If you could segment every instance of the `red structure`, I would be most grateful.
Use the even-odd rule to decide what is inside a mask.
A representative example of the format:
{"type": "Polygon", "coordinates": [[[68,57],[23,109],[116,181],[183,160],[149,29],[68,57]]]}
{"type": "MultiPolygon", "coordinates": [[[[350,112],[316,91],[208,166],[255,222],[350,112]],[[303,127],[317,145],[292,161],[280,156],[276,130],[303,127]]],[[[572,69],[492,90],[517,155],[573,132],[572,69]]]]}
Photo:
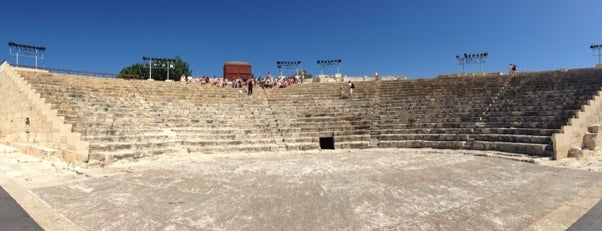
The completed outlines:
{"type": "Polygon", "coordinates": [[[236,61],[232,61],[225,64],[224,63],[223,71],[223,75],[224,79],[231,81],[231,80],[239,78],[245,80],[243,79],[248,79],[252,78],[252,67],[250,63],[236,61]]]}

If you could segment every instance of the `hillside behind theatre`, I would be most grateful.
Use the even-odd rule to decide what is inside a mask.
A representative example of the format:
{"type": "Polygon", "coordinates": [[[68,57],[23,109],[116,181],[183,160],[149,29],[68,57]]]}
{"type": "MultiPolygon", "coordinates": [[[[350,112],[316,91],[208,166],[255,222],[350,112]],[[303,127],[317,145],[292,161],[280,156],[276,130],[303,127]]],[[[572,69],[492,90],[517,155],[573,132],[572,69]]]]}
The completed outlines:
{"type": "Polygon", "coordinates": [[[70,162],[86,162],[93,165],[110,163],[122,158],[137,158],[172,153],[212,153],[304,150],[321,149],[320,139],[331,138],[335,149],[364,148],[435,148],[491,150],[557,158],[566,158],[570,147],[584,147],[583,139],[588,133],[588,127],[599,124],[601,103],[599,92],[602,85],[602,69],[583,69],[529,73],[518,73],[514,76],[450,77],[410,80],[356,81],[353,97],[340,96],[339,88],[346,83],[301,84],[279,89],[256,89],[251,97],[244,93],[244,88],[218,87],[193,83],[98,78],[52,73],[38,70],[15,68],[4,62],[0,70],[0,96],[4,103],[0,112],[0,133],[3,142],[30,154],[45,157],[59,157],[70,162]]]}

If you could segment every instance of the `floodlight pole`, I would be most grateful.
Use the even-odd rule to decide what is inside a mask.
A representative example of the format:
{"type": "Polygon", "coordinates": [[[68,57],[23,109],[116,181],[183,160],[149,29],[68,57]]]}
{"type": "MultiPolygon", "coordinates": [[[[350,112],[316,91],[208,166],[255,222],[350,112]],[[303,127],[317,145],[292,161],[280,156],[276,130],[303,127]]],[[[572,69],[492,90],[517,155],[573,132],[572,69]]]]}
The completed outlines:
{"type": "Polygon", "coordinates": [[[317,62],[316,62],[318,66],[318,67],[320,70],[320,76],[323,76],[323,71],[325,67],[325,61],[323,60],[317,60],[317,62]]]}
{"type": "Polygon", "coordinates": [[[152,77],[152,59],[149,59],[149,79],[147,80],[153,80],[152,77]]]}
{"type": "Polygon", "coordinates": [[[170,81],[170,70],[175,63],[176,60],[171,58],[163,58],[158,60],[161,62],[159,63],[166,66],[167,70],[167,80],[165,81],[170,81]]]}
{"type": "Polygon", "coordinates": [[[36,52],[35,57],[35,66],[37,70],[38,64],[38,56],[39,50],[37,49],[34,51],[36,52]]]}
{"type": "Polygon", "coordinates": [[[318,60],[317,59],[316,64],[320,71],[320,75],[322,76],[323,75],[323,71],[325,68],[325,64],[323,60],[318,60]]]}
{"type": "Polygon", "coordinates": [[[461,56],[462,55],[456,55],[456,58],[459,66],[460,64],[462,67],[462,73],[461,73],[463,77],[465,74],[465,68],[466,58],[461,56]]]}
{"type": "Polygon", "coordinates": [[[590,45],[590,47],[592,50],[594,56],[598,56],[598,65],[596,66],[601,66],[601,60],[602,52],[601,54],[602,45],[600,44],[594,44],[590,45]],[[596,53],[597,50],[597,55],[596,53]]]}

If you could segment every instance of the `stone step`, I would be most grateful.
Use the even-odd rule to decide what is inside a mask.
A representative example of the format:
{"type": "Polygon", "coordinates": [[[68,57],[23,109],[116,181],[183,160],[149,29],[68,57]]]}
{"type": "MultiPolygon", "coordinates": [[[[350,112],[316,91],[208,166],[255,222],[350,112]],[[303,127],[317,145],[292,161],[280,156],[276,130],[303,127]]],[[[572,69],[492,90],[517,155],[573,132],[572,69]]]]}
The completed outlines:
{"type": "Polygon", "coordinates": [[[565,122],[560,121],[548,122],[529,122],[517,121],[514,121],[510,122],[485,122],[485,127],[492,128],[530,128],[551,129],[560,129],[564,124],[565,126],[565,122]]]}
{"type": "Polygon", "coordinates": [[[508,134],[523,135],[546,136],[550,136],[550,137],[554,134],[560,132],[560,129],[551,129],[531,128],[475,128],[475,133],[480,134],[508,134]]]}
{"type": "Polygon", "coordinates": [[[378,126],[382,129],[436,129],[459,128],[474,128],[478,125],[474,122],[468,122],[446,123],[442,123],[432,122],[434,123],[423,122],[409,123],[382,123],[378,126]]]}
{"type": "Polygon", "coordinates": [[[517,111],[513,111],[508,108],[504,108],[503,110],[493,110],[487,111],[487,117],[494,117],[517,116],[557,116],[565,118],[569,118],[574,116],[577,112],[574,110],[540,110],[528,111],[523,108],[517,111]]]}
{"type": "Polygon", "coordinates": [[[422,140],[396,140],[394,141],[379,141],[376,147],[383,148],[429,148],[450,149],[461,149],[465,147],[466,141],[444,141],[422,140]]]}
{"type": "Polygon", "coordinates": [[[93,137],[98,136],[121,136],[145,134],[155,134],[162,133],[164,129],[152,128],[135,128],[131,129],[125,128],[83,128],[80,127],[81,129],[77,131],[79,132],[85,137],[89,136],[93,137]]]}
{"type": "Polygon", "coordinates": [[[85,136],[84,139],[91,142],[91,143],[118,142],[131,142],[154,141],[166,140],[170,137],[169,135],[161,134],[141,134],[139,135],[115,135],[93,136],[85,136]]]}
{"type": "Polygon", "coordinates": [[[373,147],[370,144],[370,140],[366,141],[362,141],[342,142],[338,142],[335,140],[334,146],[335,144],[335,149],[365,149],[373,147]]]}
{"type": "Polygon", "coordinates": [[[379,135],[398,134],[470,134],[474,133],[475,128],[415,128],[393,129],[383,129],[379,128],[372,131],[371,130],[371,134],[379,135]]]}
{"type": "Polygon", "coordinates": [[[476,140],[480,141],[499,142],[521,143],[544,144],[552,144],[552,136],[543,136],[525,135],[503,134],[479,134],[477,135],[470,135],[470,138],[476,140]]]}
{"type": "Polygon", "coordinates": [[[188,140],[183,140],[179,142],[182,145],[189,147],[194,147],[217,146],[243,146],[254,145],[259,146],[277,144],[277,140],[271,139],[260,139],[257,138],[253,139],[237,139],[235,140],[231,139],[219,140],[215,139],[211,140],[204,139],[188,140]]]}
{"type": "Polygon", "coordinates": [[[318,141],[316,142],[297,142],[293,143],[285,144],[285,149],[288,151],[301,151],[312,150],[316,150],[320,149],[320,145],[318,141]]]}
{"type": "Polygon", "coordinates": [[[160,149],[165,148],[172,147],[177,143],[170,140],[156,140],[154,141],[128,142],[110,142],[90,143],[89,150],[91,152],[109,152],[123,150],[135,150],[156,149],[160,149]]]}
{"type": "Polygon", "coordinates": [[[494,122],[492,123],[501,122],[514,122],[518,121],[525,122],[553,122],[566,120],[568,118],[565,116],[553,116],[555,115],[547,116],[516,116],[509,115],[505,116],[487,116],[485,120],[489,123],[494,122]]]}
{"type": "Polygon", "coordinates": [[[479,150],[491,150],[507,152],[528,154],[538,156],[552,156],[553,153],[551,144],[544,144],[522,143],[500,142],[478,141],[475,140],[469,148],[479,150]]]}
{"type": "Polygon", "coordinates": [[[150,157],[160,155],[172,154],[181,153],[182,150],[175,148],[155,148],[151,149],[145,149],[127,150],[109,151],[105,151],[91,152],[88,164],[91,165],[109,165],[114,162],[120,160],[127,159],[131,160],[146,157],[150,157]]]}
{"type": "Polygon", "coordinates": [[[470,134],[379,134],[379,140],[382,141],[408,140],[420,140],[441,141],[468,141],[470,134]]]}
{"type": "Polygon", "coordinates": [[[433,117],[422,117],[418,116],[410,118],[392,118],[384,116],[379,117],[382,124],[414,124],[412,125],[423,123],[451,124],[457,124],[472,123],[480,121],[480,117],[467,116],[465,117],[437,117],[436,118],[434,114],[433,117]]]}
{"type": "MultiPolygon", "coordinates": [[[[383,108],[381,114],[385,115],[400,116],[404,116],[399,112],[412,112],[412,116],[415,113],[419,115],[422,114],[443,114],[441,115],[450,114],[463,114],[468,113],[483,112],[488,108],[484,105],[480,107],[474,107],[477,105],[471,105],[471,107],[447,107],[427,108],[419,109],[406,107],[396,106],[393,107],[389,106],[380,106],[383,108]]],[[[406,116],[411,116],[410,114],[406,116]]]]}
{"type": "Polygon", "coordinates": [[[281,151],[285,150],[285,147],[281,145],[271,144],[266,144],[262,145],[247,145],[225,146],[220,146],[216,145],[212,146],[186,146],[187,151],[190,153],[216,154],[225,153],[241,152],[245,153],[245,152],[249,153],[256,152],[272,152],[281,151]]]}

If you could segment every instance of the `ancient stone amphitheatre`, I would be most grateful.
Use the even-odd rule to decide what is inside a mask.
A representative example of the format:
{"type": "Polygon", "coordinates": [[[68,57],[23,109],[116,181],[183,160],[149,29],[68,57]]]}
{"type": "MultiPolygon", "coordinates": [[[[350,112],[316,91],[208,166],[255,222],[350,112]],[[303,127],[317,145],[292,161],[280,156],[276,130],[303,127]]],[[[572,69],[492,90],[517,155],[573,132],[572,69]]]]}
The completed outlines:
{"type": "Polygon", "coordinates": [[[171,82],[96,78],[14,67],[5,62],[0,67],[0,96],[4,100],[0,111],[1,163],[2,177],[0,184],[44,229],[51,230],[565,230],[602,198],[598,157],[600,141],[597,135],[600,121],[602,69],[579,69],[468,77],[443,77],[409,80],[357,81],[353,99],[339,97],[340,83],[301,84],[282,89],[256,89],[251,97],[237,89],[171,82]]]}

